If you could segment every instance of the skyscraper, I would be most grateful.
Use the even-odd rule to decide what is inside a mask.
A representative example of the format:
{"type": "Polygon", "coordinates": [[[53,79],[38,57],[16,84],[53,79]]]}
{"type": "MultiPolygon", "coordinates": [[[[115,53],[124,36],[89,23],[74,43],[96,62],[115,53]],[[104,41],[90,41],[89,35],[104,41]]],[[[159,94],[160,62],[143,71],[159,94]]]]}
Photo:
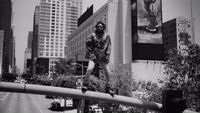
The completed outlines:
{"type": "Polygon", "coordinates": [[[29,31],[27,45],[27,47],[25,51],[24,66],[24,72],[28,73],[27,72],[29,73],[30,71],[32,62],[31,55],[32,51],[31,53],[32,50],[32,47],[33,33],[32,31],[29,31]]]}
{"type": "Polygon", "coordinates": [[[12,67],[13,57],[14,54],[13,53],[14,47],[13,49],[14,40],[12,32],[11,25],[12,11],[11,0],[0,0],[0,30],[3,30],[4,32],[4,37],[3,35],[4,40],[3,45],[3,57],[2,68],[2,72],[10,72],[9,68],[11,68],[12,67]]]}
{"type": "MultiPolygon", "coordinates": [[[[50,71],[52,72],[48,72],[49,74],[54,71],[53,70],[56,61],[61,58],[65,58],[65,54],[64,54],[66,46],[67,37],[77,28],[77,20],[80,15],[81,15],[82,9],[82,0],[42,0],[40,1],[39,16],[38,33],[37,46],[37,56],[36,54],[37,59],[42,58],[49,59],[49,65],[50,71]]],[[[49,69],[45,69],[45,70],[49,70],[49,69]]]]}
{"type": "Polygon", "coordinates": [[[32,61],[31,72],[34,76],[36,72],[36,60],[37,56],[38,46],[37,47],[38,43],[38,33],[39,19],[39,12],[40,8],[41,7],[37,6],[36,5],[34,13],[33,26],[33,37],[32,41],[31,56],[32,61]]]}
{"type": "MultiPolygon", "coordinates": [[[[4,30],[0,30],[0,76],[1,76],[2,72],[2,68],[3,54],[3,49],[4,35],[4,30]]],[[[0,77],[0,78],[1,78],[2,77],[0,77]]]]}

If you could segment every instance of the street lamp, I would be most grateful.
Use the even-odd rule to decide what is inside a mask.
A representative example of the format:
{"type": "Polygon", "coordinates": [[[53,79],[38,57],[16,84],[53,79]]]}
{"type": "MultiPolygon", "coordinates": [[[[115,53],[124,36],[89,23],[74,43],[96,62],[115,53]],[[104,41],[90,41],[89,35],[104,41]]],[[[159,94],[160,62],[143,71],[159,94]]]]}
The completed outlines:
{"type": "MultiPolygon", "coordinates": [[[[80,104],[79,108],[80,107],[78,110],[77,108],[78,112],[76,113],[83,113],[84,111],[85,104],[85,100],[83,99],[81,99],[80,104]]],[[[81,82],[82,80],[81,86],[82,88],[83,84],[83,78],[84,74],[83,76],[84,68],[83,61],[80,65],[80,63],[72,63],[72,65],[76,66],[80,66],[82,69],[81,82]]]]}
{"type": "Polygon", "coordinates": [[[81,67],[81,71],[82,75],[81,74],[82,78],[82,82],[83,80],[84,72],[84,68],[83,61],[80,65],[80,63],[72,63],[72,65],[79,66],[81,67]]]}

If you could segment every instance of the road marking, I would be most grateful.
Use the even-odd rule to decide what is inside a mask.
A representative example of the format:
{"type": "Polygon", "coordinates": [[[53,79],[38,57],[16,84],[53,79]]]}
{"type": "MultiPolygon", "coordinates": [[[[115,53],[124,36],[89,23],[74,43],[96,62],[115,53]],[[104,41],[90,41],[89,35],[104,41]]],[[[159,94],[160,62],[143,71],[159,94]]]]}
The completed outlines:
{"type": "Polygon", "coordinates": [[[12,109],[12,107],[9,107],[10,112],[12,109]]]}
{"type": "Polygon", "coordinates": [[[31,95],[31,98],[37,108],[39,109],[40,113],[43,113],[39,106],[36,102],[32,97],[31,95]]]}
{"type": "Polygon", "coordinates": [[[3,103],[6,98],[8,95],[8,94],[7,92],[3,99],[0,99],[3,101],[0,103],[3,103]]]}

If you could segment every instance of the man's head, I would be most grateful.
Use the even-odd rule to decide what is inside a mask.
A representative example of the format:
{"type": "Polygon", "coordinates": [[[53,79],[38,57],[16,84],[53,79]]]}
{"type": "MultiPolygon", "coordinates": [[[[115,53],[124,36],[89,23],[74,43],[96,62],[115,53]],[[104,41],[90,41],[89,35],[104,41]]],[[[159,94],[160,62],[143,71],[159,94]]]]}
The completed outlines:
{"type": "Polygon", "coordinates": [[[105,31],[106,27],[104,23],[100,21],[99,20],[95,26],[97,34],[98,33],[103,33],[105,31]]]}

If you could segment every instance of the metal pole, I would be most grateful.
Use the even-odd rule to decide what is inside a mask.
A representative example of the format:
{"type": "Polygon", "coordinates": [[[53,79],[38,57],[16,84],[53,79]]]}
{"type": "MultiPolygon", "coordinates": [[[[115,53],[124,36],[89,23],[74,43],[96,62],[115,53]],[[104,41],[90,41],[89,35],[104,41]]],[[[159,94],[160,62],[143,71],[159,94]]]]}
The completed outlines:
{"type": "Polygon", "coordinates": [[[194,0],[191,0],[191,5],[190,3],[191,7],[190,5],[191,9],[191,21],[192,35],[193,43],[195,43],[195,33],[194,20],[195,19],[193,15],[193,2],[192,1],[194,0]]]}
{"type": "Polygon", "coordinates": [[[81,67],[82,65],[82,79],[83,77],[83,72],[84,70],[83,61],[81,67]]]}
{"type": "Polygon", "coordinates": [[[161,111],[162,109],[162,104],[153,102],[150,102],[133,98],[129,97],[122,96],[116,95],[113,97],[109,94],[98,92],[88,91],[84,93],[80,90],[67,88],[54,87],[50,86],[46,86],[27,84],[12,83],[6,82],[0,82],[0,91],[12,92],[25,93],[35,94],[48,95],[52,95],[66,97],[78,98],[82,99],[99,101],[102,102],[106,102],[120,104],[132,106],[142,108],[149,109],[157,111],[161,111]]]}
{"type": "MultiPolygon", "coordinates": [[[[71,97],[76,98],[93,100],[97,101],[101,101],[112,103],[127,105],[131,106],[136,107],[158,111],[162,111],[162,104],[153,102],[146,101],[129,97],[122,96],[116,95],[113,98],[111,95],[104,93],[89,91],[88,91],[85,93],[81,92],[80,90],[67,88],[63,88],[48,86],[34,85],[28,84],[24,84],[5,82],[0,82],[0,91],[12,92],[23,93],[37,94],[44,95],[51,95],[67,97],[71,97]]],[[[187,110],[186,110],[182,113],[198,113],[193,111],[187,110]]]]}

